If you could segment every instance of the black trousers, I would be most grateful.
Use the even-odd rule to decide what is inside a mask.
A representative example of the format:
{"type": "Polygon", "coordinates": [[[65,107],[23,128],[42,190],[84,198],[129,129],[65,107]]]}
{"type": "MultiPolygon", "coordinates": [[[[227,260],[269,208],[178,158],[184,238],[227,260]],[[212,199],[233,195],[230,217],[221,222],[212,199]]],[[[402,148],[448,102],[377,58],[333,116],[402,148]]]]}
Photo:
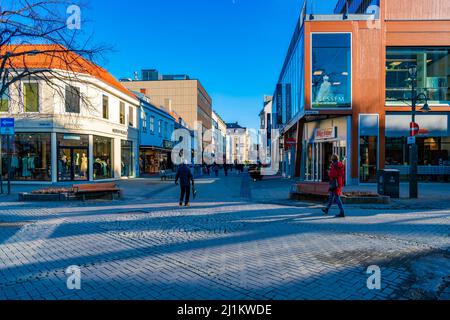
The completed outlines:
{"type": "Polygon", "coordinates": [[[190,200],[190,193],[191,189],[190,185],[188,186],[181,186],[181,189],[180,204],[182,204],[184,200],[184,202],[186,205],[189,204],[190,200]]]}

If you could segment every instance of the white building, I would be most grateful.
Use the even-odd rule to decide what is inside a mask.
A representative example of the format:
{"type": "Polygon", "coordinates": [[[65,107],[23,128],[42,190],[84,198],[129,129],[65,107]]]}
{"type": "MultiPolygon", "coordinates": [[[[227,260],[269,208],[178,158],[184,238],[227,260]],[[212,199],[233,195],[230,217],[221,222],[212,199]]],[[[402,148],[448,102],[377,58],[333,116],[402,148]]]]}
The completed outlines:
{"type": "MultiPolygon", "coordinates": [[[[15,134],[13,138],[11,151],[12,157],[12,180],[16,182],[45,182],[52,183],[68,181],[101,181],[132,177],[138,175],[138,118],[139,102],[133,94],[126,89],[106,71],[74,53],[64,53],[70,56],[72,63],[67,65],[67,55],[63,58],[52,52],[52,59],[40,52],[54,48],[44,45],[32,45],[28,46],[17,46],[14,50],[34,50],[38,53],[13,62],[18,70],[26,66],[30,68],[49,69],[53,72],[45,75],[49,80],[44,81],[43,76],[26,78],[9,88],[7,97],[2,97],[3,101],[7,100],[7,108],[2,108],[0,118],[15,118],[15,134]]],[[[7,157],[3,156],[1,160],[3,178],[7,178],[6,170],[7,157]]],[[[2,155],[7,154],[5,139],[3,136],[2,155]]]]}

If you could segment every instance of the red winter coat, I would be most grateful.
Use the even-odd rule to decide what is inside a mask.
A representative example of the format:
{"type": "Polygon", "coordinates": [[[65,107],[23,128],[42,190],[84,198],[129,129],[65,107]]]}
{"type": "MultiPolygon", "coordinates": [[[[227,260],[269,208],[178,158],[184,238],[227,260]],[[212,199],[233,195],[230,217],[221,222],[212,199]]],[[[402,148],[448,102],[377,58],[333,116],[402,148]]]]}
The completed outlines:
{"type": "Polygon", "coordinates": [[[337,178],[338,183],[338,187],[337,189],[333,191],[335,195],[341,196],[342,194],[342,190],[345,184],[345,167],[343,163],[341,162],[336,162],[338,163],[333,163],[331,164],[329,173],[330,181],[332,181],[337,178]]]}

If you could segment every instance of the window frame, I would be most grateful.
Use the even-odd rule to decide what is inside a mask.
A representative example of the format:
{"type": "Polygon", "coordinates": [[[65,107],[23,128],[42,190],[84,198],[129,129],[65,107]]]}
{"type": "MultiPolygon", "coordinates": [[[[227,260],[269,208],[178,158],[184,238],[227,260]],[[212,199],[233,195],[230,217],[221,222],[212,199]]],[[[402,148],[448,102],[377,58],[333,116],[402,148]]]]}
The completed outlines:
{"type": "Polygon", "coordinates": [[[41,86],[39,81],[37,80],[32,80],[28,81],[22,81],[21,86],[21,88],[22,92],[21,92],[23,113],[32,114],[37,114],[41,112],[41,104],[42,106],[41,99],[42,96],[41,91],[41,86]],[[38,88],[37,91],[37,97],[38,111],[26,111],[26,104],[25,89],[25,85],[27,85],[28,84],[36,84],[38,88]]]}
{"type": "Polygon", "coordinates": [[[109,120],[110,113],[109,112],[109,96],[104,94],[102,96],[102,119],[107,120],[109,120]],[[106,110],[105,107],[105,100],[106,102],[106,110]],[[105,109],[106,111],[106,118],[105,115],[105,109]]]}
{"type": "Polygon", "coordinates": [[[119,123],[122,125],[126,125],[126,106],[124,102],[122,101],[120,101],[119,104],[119,123]]]}
{"type": "Polygon", "coordinates": [[[128,108],[128,125],[129,127],[133,127],[133,128],[135,127],[134,114],[134,109],[132,105],[129,105],[128,108]]]}
{"type": "Polygon", "coordinates": [[[155,133],[155,118],[154,116],[150,116],[150,132],[153,136],[155,133]]]}
{"type": "Polygon", "coordinates": [[[81,112],[81,89],[82,88],[71,85],[66,85],[65,88],[65,101],[64,112],[67,114],[80,114],[81,112]],[[68,111],[67,104],[67,98],[68,88],[76,88],[74,89],[78,90],[78,112],[68,111]]]}
{"type": "Polygon", "coordinates": [[[7,87],[3,97],[0,97],[0,101],[6,101],[6,111],[2,111],[0,106],[0,114],[2,113],[7,114],[5,113],[10,113],[10,109],[11,105],[9,94],[9,87],[7,87]]]}
{"type": "Polygon", "coordinates": [[[353,83],[353,60],[354,56],[353,51],[353,33],[348,31],[347,32],[341,31],[335,32],[310,32],[310,48],[309,52],[310,58],[310,67],[309,65],[310,73],[309,81],[310,87],[310,109],[313,110],[352,110],[353,106],[353,96],[354,92],[353,83]],[[313,34],[350,34],[350,64],[349,68],[350,74],[350,107],[325,107],[321,108],[313,107],[313,48],[313,34]]]}

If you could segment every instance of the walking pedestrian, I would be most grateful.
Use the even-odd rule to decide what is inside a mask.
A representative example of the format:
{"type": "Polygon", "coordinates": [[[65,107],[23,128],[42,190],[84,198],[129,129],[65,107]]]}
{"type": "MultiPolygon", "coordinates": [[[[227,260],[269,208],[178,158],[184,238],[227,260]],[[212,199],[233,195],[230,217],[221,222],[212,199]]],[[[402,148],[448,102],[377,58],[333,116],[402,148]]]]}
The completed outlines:
{"type": "Polygon", "coordinates": [[[175,184],[178,185],[178,181],[180,181],[180,190],[181,192],[179,206],[183,206],[183,200],[186,207],[189,207],[190,203],[190,199],[191,185],[194,186],[194,178],[189,167],[188,168],[187,163],[183,163],[179,168],[176,175],[175,184]]]}
{"type": "Polygon", "coordinates": [[[338,206],[341,213],[335,217],[340,218],[344,218],[345,214],[343,205],[341,197],[343,188],[345,184],[345,167],[343,163],[339,161],[339,157],[337,155],[333,155],[331,159],[331,163],[329,172],[330,184],[330,188],[329,199],[326,208],[321,210],[326,214],[328,214],[330,209],[335,202],[338,206]]]}
{"type": "Polygon", "coordinates": [[[214,163],[213,167],[213,171],[214,171],[216,177],[220,176],[219,175],[219,165],[218,167],[217,163],[214,163]]]}

